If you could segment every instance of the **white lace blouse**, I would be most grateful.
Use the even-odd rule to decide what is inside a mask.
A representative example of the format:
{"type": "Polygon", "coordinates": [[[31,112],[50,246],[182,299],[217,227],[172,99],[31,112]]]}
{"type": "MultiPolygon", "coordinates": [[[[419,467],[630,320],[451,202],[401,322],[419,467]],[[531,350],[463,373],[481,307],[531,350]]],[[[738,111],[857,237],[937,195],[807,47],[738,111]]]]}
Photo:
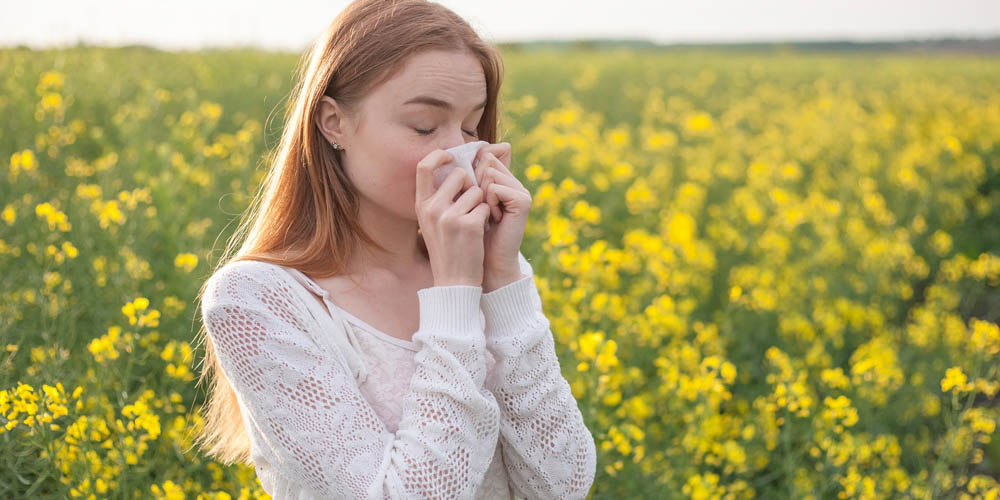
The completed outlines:
{"type": "Polygon", "coordinates": [[[419,290],[420,326],[410,342],[381,332],[333,303],[319,285],[294,268],[255,261],[230,262],[212,275],[202,299],[203,320],[225,375],[235,390],[251,443],[251,457],[262,486],[275,500],[326,498],[586,498],[596,471],[595,444],[560,368],[548,320],[543,313],[530,264],[519,254],[523,278],[484,295],[480,286],[439,286],[419,290]],[[323,298],[324,309],[311,293],[323,298]]]}

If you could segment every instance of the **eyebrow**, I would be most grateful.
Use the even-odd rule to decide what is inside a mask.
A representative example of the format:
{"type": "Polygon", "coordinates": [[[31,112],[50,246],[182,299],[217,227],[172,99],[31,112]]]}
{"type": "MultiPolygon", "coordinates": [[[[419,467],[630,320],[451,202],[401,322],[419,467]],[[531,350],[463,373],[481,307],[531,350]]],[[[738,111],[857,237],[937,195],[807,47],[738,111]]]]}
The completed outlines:
{"type": "MultiPolygon", "coordinates": [[[[406,101],[402,104],[423,104],[442,108],[446,110],[450,110],[453,109],[453,104],[431,96],[421,95],[422,96],[417,96],[406,101]]],[[[472,109],[475,110],[485,107],[487,102],[485,100],[481,103],[472,109]]]]}

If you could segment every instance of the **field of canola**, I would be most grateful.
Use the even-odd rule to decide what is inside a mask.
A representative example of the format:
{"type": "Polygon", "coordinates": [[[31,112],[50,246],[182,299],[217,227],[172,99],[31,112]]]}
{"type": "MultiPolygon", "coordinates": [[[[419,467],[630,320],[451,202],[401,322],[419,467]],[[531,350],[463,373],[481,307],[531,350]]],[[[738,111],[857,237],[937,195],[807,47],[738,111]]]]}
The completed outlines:
{"type": "MultiPolygon", "coordinates": [[[[1000,60],[980,57],[672,50],[658,53],[538,53],[506,51],[502,136],[514,149],[512,170],[533,194],[534,203],[522,250],[532,263],[564,371],[597,444],[598,465],[591,498],[805,498],[998,498],[1000,470],[1000,329],[1000,60]]],[[[277,142],[297,55],[238,50],[172,53],[145,50],[77,48],[42,52],[0,50],[0,464],[0,498],[266,498],[249,466],[220,466],[189,447],[205,392],[196,382],[202,348],[194,341],[201,317],[194,298],[265,171],[265,157],[277,142]]]]}

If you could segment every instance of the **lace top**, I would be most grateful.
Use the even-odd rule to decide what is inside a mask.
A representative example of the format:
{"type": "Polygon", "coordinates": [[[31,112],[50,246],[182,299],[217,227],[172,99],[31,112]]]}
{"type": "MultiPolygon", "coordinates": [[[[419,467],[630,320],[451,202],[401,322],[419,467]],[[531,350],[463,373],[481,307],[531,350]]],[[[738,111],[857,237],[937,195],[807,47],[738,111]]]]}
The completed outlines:
{"type": "Polygon", "coordinates": [[[332,303],[324,290],[296,269],[255,261],[234,262],[220,268],[210,279],[202,300],[202,316],[223,370],[235,390],[251,443],[251,457],[262,486],[274,498],[512,498],[586,498],[597,466],[594,443],[565,379],[561,375],[547,318],[543,315],[530,264],[519,254],[523,278],[484,295],[480,286],[439,286],[419,290],[420,326],[410,342],[381,332],[332,303]],[[325,311],[311,293],[322,296],[325,311]]]}
{"type": "MultiPolygon", "coordinates": [[[[357,350],[368,369],[366,380],[360,384],[361,393],[373,407],[388,430],[394,433],[398,430],[398,424],[402,416],[403,404],[415,367],[414,357],[420,347],[414,342],[398,338],[377,329],[331,301],[326,299],[326,304],[335,308],[352,331],[357,350]]],[[[482,483],[474,496],[478,499],[501,499],[524,498],[515,496],[508,486],[509,479],[503,465],[499,440],[495,445],[495,451],[482,483]]],[[[329,298],[327,292],[304,274],[292,268],[288,268],[306,287],[324,298],[329,298]]],[[[487,377],[495,368],[495,357],[487,350],[485,354],[487,377]]],[[[481,326],[485,329],[485,316],[480,312],[481,326]]]]}

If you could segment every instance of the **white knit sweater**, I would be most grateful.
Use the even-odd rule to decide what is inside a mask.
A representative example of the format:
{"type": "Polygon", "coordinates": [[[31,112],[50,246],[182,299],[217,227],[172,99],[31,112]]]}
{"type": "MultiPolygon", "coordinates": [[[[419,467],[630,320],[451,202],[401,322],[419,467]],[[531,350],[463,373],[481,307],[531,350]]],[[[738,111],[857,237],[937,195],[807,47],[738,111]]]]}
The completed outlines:
{"type": "Polygon", "coordinates": [[[326,292],[301,272],[288,267],[255,261],[230,262],[211,276],[202,299],[203,320],[225,375],[235,390],[251,443],[251,457],[262,486],[275,500],[327,498],[509,498],[511,493],[528,498],[586,498],[596,471],[596,446],[561,370],[546,316],[527,260],[519,253],[523,278],[484,295],[480,286],[437,286],[419,290],[419,327],[411,343],[395,338],[397,344],[412,346],[412,369],[408,390],[397,390],[404,401],[370,397],[368,374],[392,374],[392,366],[368,366],[380,362],[381,354],[365,356],[365,343],[357,338],[359,321],[331,302],[326,292]],[[400,407],[398,422],[387,422],[386,404],[400,407]],[[319,293],[327,307],[323,308],[311,292],[319,293]]]}

